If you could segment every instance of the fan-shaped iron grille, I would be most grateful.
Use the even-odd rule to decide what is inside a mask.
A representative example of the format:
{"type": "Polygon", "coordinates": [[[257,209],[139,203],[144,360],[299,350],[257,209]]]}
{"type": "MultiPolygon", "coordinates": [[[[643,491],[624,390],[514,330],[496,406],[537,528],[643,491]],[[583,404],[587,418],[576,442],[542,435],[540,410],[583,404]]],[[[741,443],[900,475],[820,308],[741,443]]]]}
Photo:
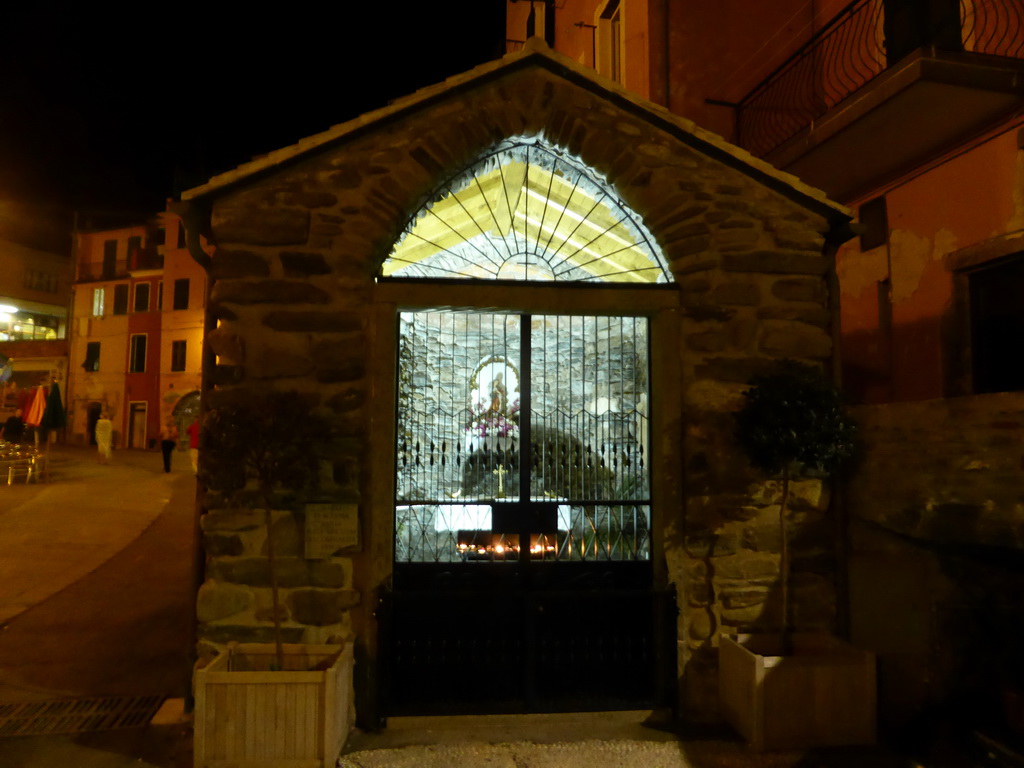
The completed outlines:
{"type": "Polygon", "coordinates": [[[519,137],[502,142],[466,169],[440,184],[423,207],[411,218],[383,266],[381,277],[445,278],[591,282],[645,284],[670,282],[670,274],[655,242],[641,220],[594,171],[572,155],[538,140],[519,137]]]}

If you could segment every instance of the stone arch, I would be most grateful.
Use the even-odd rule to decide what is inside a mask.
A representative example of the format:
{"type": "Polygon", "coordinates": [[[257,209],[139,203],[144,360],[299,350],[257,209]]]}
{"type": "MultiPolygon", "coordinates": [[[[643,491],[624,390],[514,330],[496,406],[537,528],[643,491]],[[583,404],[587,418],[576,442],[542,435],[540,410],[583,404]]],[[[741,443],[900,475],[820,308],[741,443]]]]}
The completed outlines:
{"type": "Polygon", "coordinates": [[[199,417],[200,398],[200,394],[198,390],[193,390],[182,395],[173,405],[171,411],[171,416],[179,430],[180,435],[184,435],[186,428],[199,417]]]}

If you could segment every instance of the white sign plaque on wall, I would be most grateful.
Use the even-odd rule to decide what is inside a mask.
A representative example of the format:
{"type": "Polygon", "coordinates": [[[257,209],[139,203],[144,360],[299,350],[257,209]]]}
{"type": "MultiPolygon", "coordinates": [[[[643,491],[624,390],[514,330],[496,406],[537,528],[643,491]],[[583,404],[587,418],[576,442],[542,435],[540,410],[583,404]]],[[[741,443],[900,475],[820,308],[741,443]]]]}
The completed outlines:
{"type": "Polygon", "coordinates": [[[358,505],[354,503],[311,503],[305,505],[305,559],[321,559],[330,557],[339,550],[358,548],[359,544],[358,525],[358,505]]]}

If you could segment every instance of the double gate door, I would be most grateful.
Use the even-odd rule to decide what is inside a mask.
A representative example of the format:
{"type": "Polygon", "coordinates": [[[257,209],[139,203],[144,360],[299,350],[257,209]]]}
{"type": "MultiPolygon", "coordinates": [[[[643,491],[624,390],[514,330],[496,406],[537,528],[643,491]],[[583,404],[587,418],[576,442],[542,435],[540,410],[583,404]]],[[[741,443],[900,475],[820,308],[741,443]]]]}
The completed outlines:
{"type": "Polygon", "coordinates": [[[642,318],[444,312],[403,313],[399,344],[394,572],[392,587],[384,597],[380,612],[385,706],[387,714],[504,712],[634,708],[658,704],[667,697],[672,678],[674,600],[653,582],[650,487],[647,457],[649,392],[647,322],[642,318]]]}

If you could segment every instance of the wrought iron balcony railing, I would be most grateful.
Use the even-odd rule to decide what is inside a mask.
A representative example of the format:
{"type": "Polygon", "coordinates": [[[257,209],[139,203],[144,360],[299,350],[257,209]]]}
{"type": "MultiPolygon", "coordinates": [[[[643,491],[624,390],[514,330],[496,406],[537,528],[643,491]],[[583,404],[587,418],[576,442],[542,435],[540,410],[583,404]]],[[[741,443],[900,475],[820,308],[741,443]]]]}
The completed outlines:
{"type": "MultiPolygon", "coordinates": [[[[885,71],[897,51],[896,44],[887,44],[886,37],[894,33],[887,28],[883,0],[855,0],[743,99],[737,107],[737,142],[757,156],[763,156],[782,144],[885,71]]],[[[936,39],[936,31],[916,30],[924,35],[922,45],[1024,59],[1024,0],[959,0],[959,41],[936,39]]]]}
{"type": "Polygon", "coordinates": [[[164,265],[164,257],[162,253],[158,252],[155,246],[148,246],[135,250],[129,256],[129,269],[136,270],[148,270],[161,269],[164,265]]]}

